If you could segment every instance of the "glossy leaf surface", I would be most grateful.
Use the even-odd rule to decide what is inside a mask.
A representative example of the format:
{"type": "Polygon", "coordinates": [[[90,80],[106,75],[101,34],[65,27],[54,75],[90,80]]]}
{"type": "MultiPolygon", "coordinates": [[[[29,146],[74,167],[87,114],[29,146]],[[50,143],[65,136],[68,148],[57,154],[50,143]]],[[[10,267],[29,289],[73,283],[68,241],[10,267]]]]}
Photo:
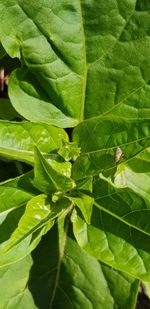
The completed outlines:
{"type": "Polygon", "coordinates": [[[125,164],[121,164],[118,168],[115,175],[114,179],[114,183],[116,187],[125,188],[127,187],[132,189],[135,192],[145,199],[149,201],[150,201],[150,158],[149,151],[146,150],[143,152],[138,156],[131,160],[125,164]]]}
{"type": "Polygon", "coordinates": [[[0,232],[1,230],[0,239],[0,257],[1,255],[0,264],[0,268],[8,265],[13,264],[27,256],[31,251],[33,251],[40,241],[42,236],[51,228],[52,224],[52,222],[45,223],[44,227],[39,228],[33,235],[32,233],[19,243],[17,244],[8,251],[9,250],[5,250],[10,246],[10,239],[13,234],[17,229],[20,220],[21,220],[25,210],[25,207],[20,207],[13,210],[9,213],[4,213],[4,214],[0,216],[0,232]]]}
{"type": "Polygon", "coordinates": [[[79,196],[77,197],[71,197],[70,199],[73,203],[75,205],[79,208],[84,218],[88,225],[89,223],[90,225],[92,212],[94,202],[94,198],[88,195],[84,194],[79,194],[79,196]]]}
{"type": "Polygon", "coordinates": [[[21,123],[18,122],[0,121],[0,155],[5,158],[19,160],[24,161],[28,163],[33,163],[34,159],[34,148],[36,144],[42,152],[45,153],[56,151],[62,144],[62,140],[64,139],[68,140],[67,135],[64,130],[54,127],[50,125],[25,122],[21,123]]]}
{"type": "Polygon", "coordinates": [[[0,257],[1,255],[0,263],[0,267],[14,263],[19,260],[23,258],[33,250],[36,246],[40,240],[42,236],[46,231],[46,226],[39,230],[39,232],[32,237],[32,234],[24,241],[18,246],[8,252],[5,251],[8,244],[11,236],[17,228],[18,224],[24,213],[26,203],[39,193],[32,185],[33,173],[29,171],[29,173],[17,177],[1,183],[0,186],[0,257]]]}
{"type": "Polygon", "coordinates": [[[49,230],[53,225],[53,220],[62,214],[63,214],[70,205],[70,204],[67,200],[63,199],[62,199],[57,203],[52,203],[50,199],[47,195],[42,194],[35,197],[34,197],[28,202],[24,213],[19,222],[18,226],[10,238],[6,247],[6,251],[8,250],[26,238],[30,235],[34,234],[33,233],[49,223],[49,230]]]}
{"type": "Polygon", "coordinates": [[[42,155],[38,149],[36,147],[35,152],[35,164],[34,173],[35,177],[33,182],[35,186],[43,192],[47,193],[48,194],[51,192],[56,192],[54,191],[61,192],[66,192],[70,190],[75,187],[75,185],[74,181],[70,178],[71,174],[71,163],[69,162],[64,162],[60,163],[53,160],[46,161],[46,160],[42,155]]]}

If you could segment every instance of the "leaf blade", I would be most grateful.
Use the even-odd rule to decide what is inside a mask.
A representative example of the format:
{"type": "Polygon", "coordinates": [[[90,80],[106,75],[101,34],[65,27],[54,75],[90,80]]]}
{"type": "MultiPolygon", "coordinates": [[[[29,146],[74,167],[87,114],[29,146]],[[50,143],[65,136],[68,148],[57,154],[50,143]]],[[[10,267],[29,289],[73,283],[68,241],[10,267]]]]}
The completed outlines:
{"type": "Polygon", "coordinates": [[[50,229],[53,225],[54,219],[56,218],[65,212],[69,206],[70,205],[67,200],[63,199],[58,203],[57,204],[53,204],[48,196],[43,194],[40,194],[31,199],[27,204],[25,212],[21,218],[20,220],[17,228],[11,236],[6,246],[5,251],[9,250],[13,247],[18,244],[30,235],[31,235],[37,230],[44,226],[48,223],[50,223],[49,227],[50,229]]]}
{"type": "Polygon", "coordinates": [[[71,174],[71,163],[69,162],[64,162],[60,163],[53,160],[46,161],[45,159],[37,148],[35,148],[35,167],[34,172],[35,176],[33,181],[34,185],[42,191],[48,194],[52,191],[53,193],[57,192],[61,193],[66,192],[74,188],[75,186],[74,180],[70,178],[71,174]]]}
{"type": "Polygon", "coordinates": [[[21,123],[5,121],[0,121],[0,155],[5,158],[10,159],[20,160],[28,163],[33,165],[34,157],[34,146],[37,145],[42,152],[46,154],[46,153],[56,151],[62,144],[62,140],[68,140],[68,137],[64,130],[54,127],[50,125],[34,123],[24,122],[21,123]]]}

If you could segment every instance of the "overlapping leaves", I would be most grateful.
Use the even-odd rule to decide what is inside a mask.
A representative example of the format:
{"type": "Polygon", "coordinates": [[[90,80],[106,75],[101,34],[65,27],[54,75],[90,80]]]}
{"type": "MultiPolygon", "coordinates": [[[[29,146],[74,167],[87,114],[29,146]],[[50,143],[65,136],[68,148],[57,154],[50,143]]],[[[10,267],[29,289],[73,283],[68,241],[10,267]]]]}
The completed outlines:
{"type": "Polygon", "coordinates": [[[141,6],[141,1],[137,0],[113,1],[106,2],[93,0],[89,2],[75,0],[68,4],[63,0],[55,2],[51,1],[38,2],[34,1],[29,6],[27,1],[10,0],[12,2],[0,0],[1,27],[0,36],[3,45],[10,56],[20,58],[27,67],[18,70],[13,73],[10,83],[10,94],[12,102],[18,112],[28,119],[35,121],[42,121],[65,127],[75,125],[83,119],[108,114],[117,118],[149,118],[149,67],[150,63],[149,58],[150,43],[149,30],[149,4],[145,3],[141,6]]]}
{"type": "Polygon", "coordinates": [[[64,140],[68,141],[68,137],[64,130],[54,127],[50,125],[34,123],[24,122],[14,122],[4,121],[0,120],[0,156],[5,158],[18,160],[33,164],[34,160],[34,146],[38,146],[41,151],[45,154],[53,152],[55,153],[61,146],[64,140]]]}
{"type": "MultiPolygon", "coordinates": [[[[56,223],[60,224],[62,216],[65,226],[61,226],[62,238],[58,234],[59,242],[58,273],[54,274],[56,281],[53,285],[50,304],[62,308],[60,301],[68,308],[79,303],[81,308],[89,305],[87,298],[98,308],[103,308],[102,298],[95,294],[94,298],[87,292],[90,287],[86,284],[86,292],[82,285],[82,275],[77,278],[82,286],[78,287],[71,269],[76,265],[72,261],[80,256],[81,265],[77,269],[82,268],[84,274],[84,260],[97,270],[99,263],[88,255],[72,240],[67,240],[66,222],[71,219],[74,234],[78,244],[97,259],[110,266],[145,281],[150,281],[150,268],[149,264],[150,252],[149,233],[150,199],[149,194],[150,176],[149,158],[150,134],[149,120],[150,116],[150,84],[150,38],[149,34],[150,20],[149,16],[150,4],[145,1],[136,0],[84,1],[33,1],[29,4],[28,0],[0,0],[0,13],[1,21],[0,38],[4,47],[9,55],[20,59],[22,66],[12,73],[9,86],[9,96],[14,107],[21,115],[32,122],[13,123],[0,121],[0,154],[3,158],[23,161],[34,165],[34,172],[28,180],[29,189],[20,191],[19,181],[2,184],[1,228],[7,230],[7,222],[13,222],[5,238],[1,239],[2,265],[11,263],[22,258],[36,247],[42,236],[56,223]],[[69,145],[67,135],[62,128],[78,126],[73,130],[73,143],[69,145]],[[63,266],[62,274],[70,273],[71,286],[62,278],[63,287],[58,279],[61,274],[61,262],[63,266]],[[73,294],[73,305],[69,302],[73,294]],[[65,291],[69,291],[69,297],[66,297],[65,291]],[[17,253],[14,259],[15,248],[17,253]],[[10,193],[9,199],[6,193],[10,193]],[[85,297],[79,297],[82,293],[85,297]],[[8,203],[6,208],[5,199],[8,203]]],[[[107,290],[109,308],[113,308],[114,304],[107,290]]],[[[124,304],[118,303],[124,309],[124,304]]],[[[131,303],[125,306],[132,307],[131,303]]],[[[35,283],[33,289],[35,293],[35,283]]],[[[105,293],[105,283],[103,287],[105,293]]]]}
{"type": "Polygon", "coordinates": [[[136,295],[138,288],[138,281],[132,278],[107,267],[106,265],[98,263],[95,259],[86,254],[71,237],[67,237],[67,241],[64,253],[61,260],[59,256],[58,231],[53,228],[42,241],[32,255],[13,265],[0,269],[0,277],[4,279],[0,281],[0,286],[1,308],[3,309],[7,307],[12,309],[29,307],[33,309],[37,308],[44,309],[56,307],[59,308],[65,308],[70,309],[78,303],[81,308],[89,307],[94,305],[97,309],[102,309],[107,302],[107,308],[111,309],[115,306],[119,306],[123,309],[129,308],[133,306],[135,302],[136,295]],[[119,286],[116,291],[116,284],[119,286]],[[60,263],[59,270],[57,269],[60,263]],[[7,285],[8,289],[5,288],[7,285]],[[51,302],[53,296],[53,301],[51,302]]]}

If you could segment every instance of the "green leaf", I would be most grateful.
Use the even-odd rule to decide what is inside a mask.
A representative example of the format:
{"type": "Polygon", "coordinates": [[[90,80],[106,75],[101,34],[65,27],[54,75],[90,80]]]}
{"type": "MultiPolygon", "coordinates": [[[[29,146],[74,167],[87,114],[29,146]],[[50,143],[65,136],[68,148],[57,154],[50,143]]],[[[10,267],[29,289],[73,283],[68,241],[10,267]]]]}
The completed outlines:
{"type": "Polygon", "coordinates": [[[80,148],[77,147],[76,143],[70,142],[68,142],[64,141],[64,143],[60,149],[59,148],[58,154],[62,156],[65,160],[65,161],[69,161],[71,160],[75,161],[79,155],[80,153],[80,148]]]}
{"type": "Polygon", "coordinates": [[[5,249],[6,251],[10,249],[14,246],[19,243],[31,234],[47,224],[49,221],[49,228],[53,227],[53,222],[55,218],[56,218],[65,212],[70,205],[70,204],[66,199],[62,199],[57,203],[52,203],[50,199],[47,195],[42,194],[35,197],[34,197],[28,202],[24,213],[20,220],[17,228],[12,235],[5,249]]]}
{"type": "MultiPolygon", "coordinates": [[[[39,257],[32,274],[35,274],[35,280],[30,282],[30,289],[34,295],[35,304],[40,308],[101,308],[134,308],[137,289],[137,281],[127,279],[129,274],[144,281],[150,281],[149,207],[149,187],[150,163],[149,154],[146,148],[150,146],[150,128],[149,124],[150,112],[150,20],[149,16],[150,6],[149,1],[121,0],[95,0],[51,1],[47,0],[33,1],[29,4],[29,0],[0,0],[0,39],[7,53],[12,57],[18,57],[23,66],[12,73],[9,86],[9,96],[14,107],[24,118],[40,123],[18,123],[0,122],[0,155],[5,159],[21,160],[33,165],[33,151],[35,146],[39,148],[41,159],[35,167],[35,186],[44,192],[50,193],[55,211],[58,212],[58,205],[62,206],[61,194],[71,191],[70,195],[74,195],[77,190],[91,196],[92,190],[96,201],[92,211],[91,202],[87,197],[79,200],[79,196],[74,196],[79,207],[74,208],[72,216],[73,228],[78,244],[66,234],[70,232],[68,218],[64,219],[67,212],[71,213],[73,206],[69,204],[60,214],[58,225],[59,232],[58,239],[55,228],[48,239],[48,245],[40,250],[46,259],[49,253],[48,271],[42,272],[45,265],[39,257]],[[61,159],[56,153],[60,153],[65,160],[74,159],[74,153],[63,148],[65,140],[69,140],[63,130],[50,134],[52,127],[45,124],[51,124],[66,128],[78,125],[73,134],[73,141],[82,152],[73,166],[73,170],[70,177],[71,165],[56,161],[61,159]],[[112,267],[127,274],[126,278],[128,283],[116,290],[116,282],[112,267]],[[92,185],[92,176],[100,174],[102,179],[92,185]],[[96,259],[110,266],[106,272],[96,259]],[[40,275],[35,270],[39,264],[42,268],[40,275]],[[76,181],[76,189],[72,191],[74,183],[71,177],[76,181]],[[41,136],[44,129],[47,133],[41,136]],[[46,290],[43,287],[46,280],[46,290]],[[84,250],[94,257],[89,256],[84,250]]],[[[0,266],[8,265],[22,258],[35,248],[43,235],[50,229],[55,217],[50,222],[46,205],[40,223],[32,218],[34,206],[29,209],[29,219],[24,206],[12,208],[13,203],[12,198],[8,205],[8,210],[0,214],[0,266]],[[15,246],[9,252],[4,251],[10,246],[9,239],[13,239],[15,246]]],[[[32,191],[22,196],[17,187],[18,203],[28,197],[32,191]]],[[[8,201],[8,197],[7,190],[4,198],[8,201]]]]}
{"type": "Polygon", "coordinates": [[[22,175],[4,182],[0,183],[0,214],[2,215],[8,213],[14,209],[18,207],[20,207],[26,204],[26,202],[30,200],[34,195],[38,194],[38,190],[37,190],[32,186],[33,172],[29,172],[29,173],[22,175]]]}
{"type": "Polygon", "coordinates": [[[79,208],[84,218],[88,225],[89,224],[91,223],[92,209],[93,211],[94,198],[88,195],[79,193],[79,197],[69,197],[69,198],[73,203],[75,205],[79,208]]]}
{"type": "Polygon", "coordinates": [[[55,125],[62,128],[70,127],[74,127],[78,122],[77,120],[65,115],[65,108],[63,112],[56,106],[52,104],[50,98],[42,88],[40,81],[36,80],[34,75],[30,71],[23,69],[18,69],[12,73],[9,82],[9,96],[14,107],[20,115],[21,114],[25,118],[33,122],[45,123],[55,125]]]}
{"type": "MultiPolygon", "coordinates": [[[[46,2],[47,9],[42,10],[40,16],[37,16],[37,20],[35,20],[34,15],[35,9],[38,10],[42,7],[37,3],[33,3],[29,10],[28,3],[23,1],[16,5],[16,1],[13,1],[14,6],[11,7],[8,15],[4,15],[3,22],[9,15],[12,16],[17,15],[20,22],[18,23],[10,16],[10,27],[8,27],[10,32],[9,42],[7,43],[1,31],[1,38],[7,50],[12,57],[16,56],[20,58],[22,56],[26,65],[36,78],[41,90],[46,92],[48,99],[44,101],[44,104],[36,104],[38,108],[40,118],[41,120],[41,114],[46,115],[47,121],[55,123],[53,122],[56,117],[56,125],[59,125],[58,115],[62,114],[64,125],[68,122],[68,126],[75,125],[80,114],[80,103],[82,95],[83,82],[84,84],[82,73],[84,74],[85,63],[84,54],[84,47],[82,41],[82,33],[80,29],[80,22],[81,18],[77,11],[78,7],[78,2],[68,6],[63,2],[52,5],[52,3],[46,2]],[[46,113],[52,115],[51,119],[48,120],[46,113]],[[54,107],[54,112],[50,112],[52,103],[54,107]],[[51,35],[49,27],[54,28],[51,35]],[[18,38],[15,41],[12,35],[18,38]],[[11,9],[15,6],[15,12],[11,9]],[[73,38],[71,43],[70,36],[73,38]],[[64,51],[61,50],[64,45],[64,51]],[[48,18],[49,22],[45,23],[48,18]],[[44,24],[40,19],[44,20],[44,24]],[[25,20],[25,28],[23,25],[25,20]],[[63,28],[63,32],[59,31],[63,28]],[[58,43],[54,43],[55,39],[58,43]],[[77,47],[78,51],[73,47],[77,47]],[[44,17],[46,13],[47,18],[44,17]],[[58,38],[60,34],[61,39],[58,38]],[[72,9],[74,13],[72,15],[72,9]],[[60,14],[56,13],[60,11],[60,14]],[[71,118],[69,124],[69,118],[71,118]]],[[[29,100],[35,107],[34,97],[32,101],[33,93],[28,90],[29,96],[28,105],[25,104],[22,112],[28,109],[32,104],[29,105],[29,100]]],[[[1,3],[1,12],[7,8],[8,2],[5,4],[1,3]]],[[[17,110],[18,105],[13,96],[11,99],[17,110]]],[[[30,109],[30,119],[35,109],[30,109]]],[[[12,82],[12,90],[14,85],[12,82]]],[[[39,96],[41,92],[39,89],[39,96]]]]}
{"type": "Polygon", "coordinates": [[[62,163],[52,160],[46,161],[46,160],[42,155],[38,149],[37,147],[35,150],[35,164],[34,173],[35,177],[33,183],[37,188],[43,192],[48,194],[51,192],[55,193],[55,191],[60,192],[66,192],[74,188],[76,186],[75,185],[74,181],[70,178],[71,174],[71,163],[69,162],[62,162],[62,163]]]}
{"type": "Polygon", "coordinates": [[[126,224],[118,220],[118,219],[102,210],[98,209],[97,207],[93,207],[93,211],[90,226],[85,222],[80,214],[76,213],[73,217],[73,226],[74,234],[80,246],[90,254],[99,260],[112,267],[116,269],[124,272],[136,278],[146,281],[150,281],[150,272],[149,255],[150,249],[149,236],[126,224]]]}
{"type": "Polygon", "coordinates": [[[138,292],[139,283],[138,281],[122,272],[116,271],[112,268],[108,267],[102,263],[101,266],[105,279],[108,283],[108,287],[114,300],[115,306],[113,307],[125,309],[128,308],[135,308],[138,292]]]}
{"type": "MultiPolygon", "coordinates": [[[[68,238],[65,254],[62,263],[59,281],[60,282],[54,304],[58,303],[59,299],[63,301],[65,298],[66,309],[72,304],[76,307],[76,302],[80,303],[80,308],[84,308],[84,301],[87,309],[89,308],[88,297],[90,297],[91,305],[96,304],[98,309],[102,309],[106,301],[108,309],[112,309],[117,306],[123,309],[129,308],[133,308],[138,287],[138,280],[135,280],[104,265],[100,265],[95,259],[87,255],[72,239],[68,238]],[[95,289],[93,297],[90,292],[92,284],[94,284],[95,289]],[[91,264],[94,268],[94,273],[89,270],[91,264]],[[83,277],[87,273],[90,278],[89,283],[87,277],[83,277]],[[81,260],[76,257],[79,253],[81,260]],[[76,278],[74,275],[74,269],[76,272],[76,278]],[[74,284],[77,284],[75,289],[74,284]]],[[[46,236],[31,256],[29,255],[24,259],[12,265],[7,266],[0,269],[0,289],[1,309],[17,309],[21,308],[25,309],[27,307],[31,309],[47,309],[49,305],[51,293],[53,287],[54,275],[56,271],[53,267],[57,262],[58,256],[57,245],[54,246],[54,240],[56,245],[57,243],[56,233],[52,233],[46,236]]],[[[56,308],[63,308],[63,302],[56,308]]]]}
{"type": "Polygon", "coordinates": [[[12,234],[15,232],[18,227],[19,221],[21,220],[25,210],[24,206],[14,209],[10,212],[5,212],[2,214],[1,212],[0,221],[0,257],[1,255],[0,262],[0,268],[17,262],[25,257],[32,251],[33,251],[40,241],[42,236],[50,229],[53,223],[52,221],[48,221],[47,223],[32,234],[31,234],[8,251],[6,251],[6,249],[10,243],[10,239],[12,234]]]}
{"type": "Polygon", "coordinates": [[[84,179],[78,180],[77,179],[76,186],[77,184],[77,189],[82,192],[85,192],[88,193],[86,192],[90,193],[88,192],[92,193],[93,189],[93,177],[91,176],[84,179]]]}
{"type": "Polygon", "coordinates": [[[31,256],[27,257],[21,261],[13,265],[1,268],[0,269],[0,293],[1,305],[1,309],[17,309],[21,308],[24,309],[27,307],[31,309],[35,309],[38,308],[34,302],[31,291],[29,290],[28,283],[30,269],[32,268],[33,262],[31,256]]]}
{"type": "Polygon", "coordinates": [[[128,308],[130,309],[134,308],[138,286],[138,281],[128,276],[118,272],[104,265],[99,263],[92,257],[88,255],[85,251],[81,249],[75,241],[69,237],[67,237],[65,246],[63,256],[59,256],[59,240],[58,232],[55,227],[45,236],[37,248],[32,254],[34,263],[31,272],[31,276],[28,285],[29,287],[35,302],[40,309],[53,308],[63,309],[64,307],[67,309],[74,308],[89,309],[91,308],[102,309],[107,305],[107,309],[120,308],[124,309],[128,308]],[[117,285],[119,289],[115,289],[117,285]]]}
{"type": "Polygon", "coordinates": [[[150,128],[148,120],[142,120],[138,119],[129,121],[124,119],[124,120],[112,118],[107,118],[103,119],[99,117],[82,122],[79,126],[75,128],[73,138],[75,142],[77,142],[78,146],[81,147],[81,154],[75,163],[73,167],[73,177],[76,179],[86,178],[84,177],[86,176],[99,174],[101,172],[106,172],[110,171],[117,166],[120,160],[124,161],[124,162],[133,157],[150,145],[150,128]],[[116,153],[118,146],[122,153],[122,158],[116,160],[116,153]]]}
{"type": "Polygon", "coordinates": [[[94,181],[93,190],[93,196],[95,199],[95,205],[100,209],[105,211],[109,214],[124,222],[133,228],[137,229],[149,235],[150,235],[150,199],[148,200],[141,197],[139,192],[135,193],[134,191],[129,188],[122,188],[122,189],[114,187],[113,185],[97,177],[94,181]]]}
{"type": "Polygon", "coordinates": [[[64,130],[54,127],[50,125],[33,123],[25,122],[14,122],[4,121],[0,120],[0,156],[4,157],[4,158],[23,161],[28,163],[33,164],[34,158],[34,148],[36,144],[42,153],[56,152],[58,148],[62,146],[62,140],[68,140],[68,137],[64,130]]]}
{"type": "Polygon", "coordinates": [[[38,2],[34,1],[28,5],[28,0],[11,0],[11,7],[10,0],[0,0],[0,17],[1,23],[0,38],[5,49],[10,56],[20,58],[26,67],[13,74],[9,91],[12,102],[19,113],[31,120],[41,121],[42,116],[44,122],[49,122],[61,126],[73,126],[84,119],[110,114],[119,119],[124,118],[133,119],[150,117],[149,101],[150,95],[149,87],[150,73],[150,47],[149,28],[150,24],[149,13],[150,5],[147,1],[121,0],[116,1],[112,0],[108,2],[92,0],[91,1],[75,0],[71,3],[64,1],[44,1],[38,2]],[[18,101],[18,93],[20,98],[18,101]]]}
{"type": "Polygon", "coordinates": [[[110,182],[117,188],[130,188],[145,200],[148,202],[146,202],[147,204],[150,200],[150,189],[149,191],[150,185],[150,154],[149,149],[150,148],[146,149],[135,157],[125,163],[121,163],[118,167],[113,179],[107,178],[105,179],[110,182]]]}

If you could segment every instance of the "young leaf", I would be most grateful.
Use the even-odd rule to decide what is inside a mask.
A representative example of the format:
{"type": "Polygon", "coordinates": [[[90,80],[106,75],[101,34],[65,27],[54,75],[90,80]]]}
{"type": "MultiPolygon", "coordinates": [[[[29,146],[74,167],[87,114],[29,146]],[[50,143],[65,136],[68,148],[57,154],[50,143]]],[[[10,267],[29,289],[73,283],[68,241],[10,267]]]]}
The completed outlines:
{"type": "Polygon", "coordinates": [[[51,193],[51,192],[55,193],[56,191],[59,192],[66,192],[74,188],[76,186],[75,185],[74,181],[70,178],[71,174],[71,163],[69,162],[64,162],[60,163],[53,160],[46,161],[46,160],[42,155],[38,149],[39,148],[35,148],[35,164],[34,173],[35,177],[33,182],[36,187],[43,192],[47,194],[51,193]]]}
{"type": "Polygon", "coordinates": [[[34,123],[24,122],[19,123],[15,122],[4,121],[0,120],[0,155],[5,158],[19,160],[32,164],[34,160],[34,146],[37,145],[42,153],[47,153],[55,151],[59,149],[62,144],[62,140],[68,140],[68,137],[64,130],[54,127],[50,125],[34,123]]]}
{"type": "Polygon", "coordinates": [[[85,194],[81,194],[80,192],[79,197],[69,197],[69,198],[73,203],[75,205],[79,208],[84,218],[88,225],[89,224],[91,223],[91,218],[94,201],[94,198],[88,195],[85,194]]]}
{"type": "Polygon", "coordinates": [[[76,143],[72,143],[74,142],[70,143],[65,141],[64,142],[61,148],[59,149],[58,154],[62,156],[65,160],[65,161],[69,161],[71,160],[75,161],[79,155],[80,153],[80,148],[77,147],[76,143]]]}

